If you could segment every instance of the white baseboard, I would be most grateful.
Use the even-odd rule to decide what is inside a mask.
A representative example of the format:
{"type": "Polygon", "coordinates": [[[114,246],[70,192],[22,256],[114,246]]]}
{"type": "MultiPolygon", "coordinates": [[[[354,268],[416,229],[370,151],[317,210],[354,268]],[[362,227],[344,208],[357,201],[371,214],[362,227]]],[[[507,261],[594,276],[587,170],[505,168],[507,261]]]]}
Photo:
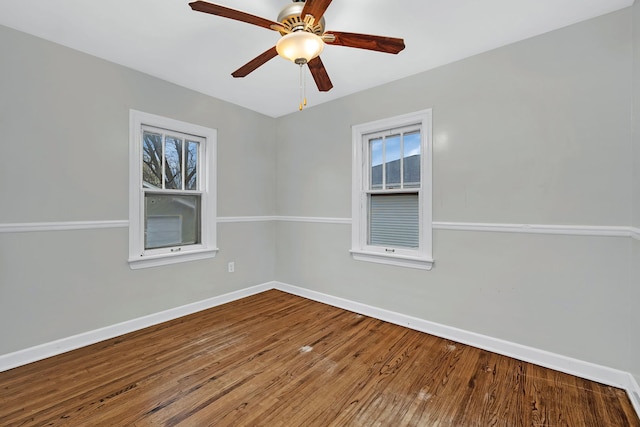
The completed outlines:
{"type": "Polygon", "coordinates": [[[0,372],[60,354],[105,340],[191,314],[230,302],[274,288],[273,283],[266,283],[182,306],[123,322],[102,328],[28,348],[11,353],[0,355],[0,372]]]}
{"type": "Polygon", "coordinates": [[[626,390],[636,411],[640,417],[640,387],[632,374],[622,371],[538,349],[433,322],[303,288],[279,282],[266,283],[164,311],[58,340],[0,356],[0,372],[70,351],[85,346],[204,310],[272,289],[276,289],[295,295],[368,316],[419,331],[545,367],[626,390]]]}
{"type": "Polygon", "coordinates": [[[276,283],[275,288],[285,292],[375,318],[422,332],[514,358],[520,360],[626,390],[640,417],[640,388],[634,378],[630,373],[534,348],[440,324],[422,319],[352,301],[283,283],[276,283]]]}
{"type": "Polygon", "coordinates": [[[628,395],[636,411],[640,418],[640,386],[633,375],[629,373],[629,377],[630,386],[627,390],[628,395]]]}

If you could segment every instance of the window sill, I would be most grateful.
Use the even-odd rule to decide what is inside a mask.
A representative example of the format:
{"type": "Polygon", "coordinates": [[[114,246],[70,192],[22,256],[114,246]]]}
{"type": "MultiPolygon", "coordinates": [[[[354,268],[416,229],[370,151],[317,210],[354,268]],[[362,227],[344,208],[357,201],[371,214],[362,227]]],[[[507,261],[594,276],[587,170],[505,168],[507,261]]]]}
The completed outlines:
{"type": "Polygon", "coordinates": [[[351,250],[352,257],[356,260],[379,263],[384,264],[426,270],[431,270],[433,266],[434,260],[427,258],[408,256],[393,254],[384,254],[359,250],[351,250]]]}
{"type": "Polygon", "coordinates": [[[219,249],[215,248],[216,249],[202,249],[179,253],[171,253],[143,256],[137,258],[129,259],[129,265],[131,269],[139,269],[159,266],[211,258],[215,257],[219,249]]]}

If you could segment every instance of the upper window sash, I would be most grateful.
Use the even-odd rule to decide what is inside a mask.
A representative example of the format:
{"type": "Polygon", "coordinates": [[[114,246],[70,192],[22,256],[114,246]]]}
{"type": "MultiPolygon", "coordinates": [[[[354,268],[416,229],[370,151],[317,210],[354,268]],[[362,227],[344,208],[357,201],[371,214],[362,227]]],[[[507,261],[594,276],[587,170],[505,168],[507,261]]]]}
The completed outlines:
{"type": "Polygon", "coordinates": [[[383,132],[379,132],[363,135],[363,149],[367,151],[363,158],[368,163],[362,167],[365,175],[363,181],[363,191],[373,192],[388,191],[394,192],[403,189],[417,189],[421,188],[422,154],[422,134],[420,125],[398,128],[383,132]],[[420,162],[408,162],[408,160],[417,154],[420,162]],[[411,175],[411,166],[417,169],[417,176],[415,169],[411,175]],[[390,169],[397,169],[397,173],[392,173],[390,169]],[[413,155],[408,156],[411,152],[413,155]],[[394,168],[389,166],[397,166],[394,168]]]}
{"type": "Polygon", "coordinates": [[[142,125],[142,170],[141,183],[144,188],[157,190],[200,191],[200,172],[205,170],[204,158],[202,154],[206,148],[206,139],[201,137],[164,129],[142,125]],[[166,176],[169,171],[175,173],[170,177],[166,176]],[[170,164],[166,164],[170,158],[170,164]]]}

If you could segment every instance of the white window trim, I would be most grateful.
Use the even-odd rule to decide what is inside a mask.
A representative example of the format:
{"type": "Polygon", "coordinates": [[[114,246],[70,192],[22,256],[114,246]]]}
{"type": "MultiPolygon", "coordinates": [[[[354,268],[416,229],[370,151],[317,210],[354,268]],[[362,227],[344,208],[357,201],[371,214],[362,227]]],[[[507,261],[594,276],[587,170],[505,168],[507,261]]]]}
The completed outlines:
{"type": "Polygon", "coordinates": [[[218,250],[216,240],[216,176],[215,163],[217,147],[217,130],[139,111],[131,109],[130,113],[129,174],[129,261],[130,268],[134,269],[158,266],[215,257],[218,250]],[[142,189],[142,125],[151,126],[201,137],[206,139],[200,161],[207,165],[199,170],[205,172],[200,176],[203,194],[202,193],[201,233],[202,243],[197,245],[187,245],[148,251],[144,251],[144,195],[142,189]]]}
{"type": "Polygon", "coordinates": [[[432,252],[432,109],[427,109],[412,113],[352,126],[352,246],[351,253],[354,259],[358,260],[419,269],[431,270],[434,262],[432,252]],[[420,217],[420,246],[418,250],[403,250],[396,248],[393,253],[387,253],[388,248],[371,246],[367,244],[368,211],[366,194],[368,183],[365,167],[368,160],[364,154],[368,151],[365,147],[364,136],[370,134],[412,125],[420,124],[422,151],[421,162],[420,217]]]}

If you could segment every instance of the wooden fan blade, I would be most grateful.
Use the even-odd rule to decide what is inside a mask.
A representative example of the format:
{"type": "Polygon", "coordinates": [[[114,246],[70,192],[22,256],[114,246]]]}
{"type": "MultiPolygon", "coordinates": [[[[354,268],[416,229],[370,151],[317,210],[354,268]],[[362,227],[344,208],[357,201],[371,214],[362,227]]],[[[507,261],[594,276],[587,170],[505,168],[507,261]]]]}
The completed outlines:
{"type": "Polygon", "coordinates": [[[314,17],[315,22],[319,22],[332,0],[306,0],[304,7],[301,13],[300,17],[304,20],[306,15],[310,15],[314,17]]]}
{"type": "Polygon", "coordinates": [[[324,92],[329,91],[333,86],[333,85],[323,64],[319,56],[308,62],[308,66],[312,75],[317,86],[319,91],[324,92]]]}
{"type": "Polygon", "coordinates": [[[335,40],[331,41],[326,40],[326,43],[333,45],[338,45],[355,48],[365,49],[382,52],[396,54],[403,50],[405,48],[404,39],[354,33],[329,31],[326,34],[335,36],[335,40]]]}
{"type": "Polygon", "coordinates": [[[244,77],[246,76],[262,65],[278,55],[275,47],[272,47],[232,73],[232,76],[236,78],[244,77]]]}
{"type": "Polygon", "coordinates": [[[280,24],[276,22],[240,11],[222,6],[202,1],[194,1],[189,4],[194,11],[198,11],[215,15],[259,26],[272,30],[271,26],[274,25],[279,26],[280,24]]]}

